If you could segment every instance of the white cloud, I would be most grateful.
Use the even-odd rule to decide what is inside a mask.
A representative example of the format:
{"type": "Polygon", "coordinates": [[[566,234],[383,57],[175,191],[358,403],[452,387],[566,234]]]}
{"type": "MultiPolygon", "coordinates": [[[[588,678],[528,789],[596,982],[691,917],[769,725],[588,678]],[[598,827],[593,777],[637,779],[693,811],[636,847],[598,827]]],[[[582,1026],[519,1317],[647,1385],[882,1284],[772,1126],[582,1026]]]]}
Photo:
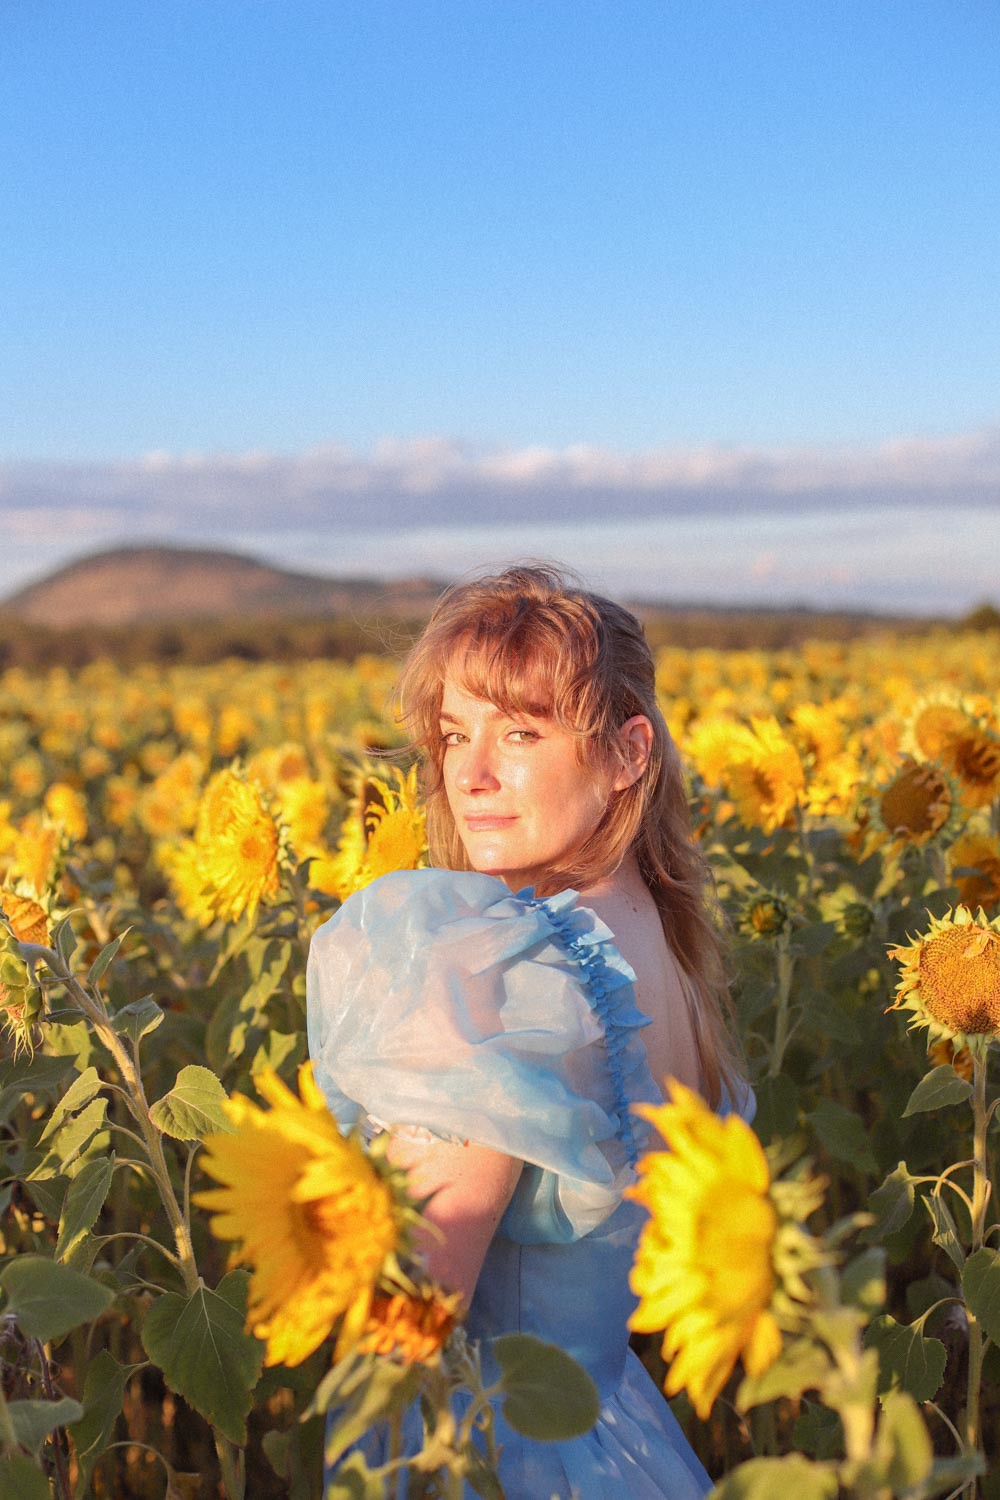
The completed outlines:
{"type": "Polygon", "coordinates": [[[936,438],[904,436],[867,446],[765,448],[746,446],[671,447],[624,453],[591,445],[482,449],[445,437],[385,438],[367,453],[330,442],[293,455],[254,450],[243,453],[154,452],[109,463],[12,463],[0,466],[0,523],[47,537],[55,526],[80,535],[90,518],[96,535],[114,527],[126,535],[197,536],[228,527],[281,533],[291,526],[351,527],[359,522],[359,503],[368,522],[392,526],[521,524],[576,517],[583,521],[614,517],[666,518],[688,516],[844,513],[872,505],[929,509],[956,503],[994,512],[1000,505],[1000,427],[936,438]]]}

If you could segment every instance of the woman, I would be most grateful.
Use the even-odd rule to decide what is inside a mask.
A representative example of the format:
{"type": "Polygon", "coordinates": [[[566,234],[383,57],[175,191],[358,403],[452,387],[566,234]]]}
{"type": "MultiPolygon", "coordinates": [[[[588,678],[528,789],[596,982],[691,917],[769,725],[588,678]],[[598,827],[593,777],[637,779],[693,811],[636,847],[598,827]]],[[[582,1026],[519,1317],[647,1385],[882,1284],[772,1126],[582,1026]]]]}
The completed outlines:
{"type": "Polygon", "coordinates": [[[390,1130],[391,1157],[408,1168],[416,1195],[434,1194],[425,1213],[441,1233],[424,1244],[431,1275],[469,1300],[469,1334],[482,1339],[507,1331],[532,1332],[568,1349],[592,1374],[603,1400],[601,1416],[592,1433],[567,1443],[530,1443],[497,1421],[503,1485],[510,1500],[577,1494],[587,1500],[695,1500],[710,1484],[662,1397],[628,1346],[629,1272],[643,1214],[624,1194],[647,1135],[631,1106],[662,1099],[656,1081],[669,1074],[702,1091],[716,1107],[744,1094],[728,1039],[719,943],[705,910],[706,870],[691,838],[680,762],[655,699],[653,660],[637,619],[608,599],[569,587],[552,569],[517,567],[447,591],[407,661],[401,684],[404,711],[425,757],[429,836],[436,869],[393,874],[356,893],[315,936],[309,964],[309,1038],[318,1081],[339,1121],[390,1130]]]}

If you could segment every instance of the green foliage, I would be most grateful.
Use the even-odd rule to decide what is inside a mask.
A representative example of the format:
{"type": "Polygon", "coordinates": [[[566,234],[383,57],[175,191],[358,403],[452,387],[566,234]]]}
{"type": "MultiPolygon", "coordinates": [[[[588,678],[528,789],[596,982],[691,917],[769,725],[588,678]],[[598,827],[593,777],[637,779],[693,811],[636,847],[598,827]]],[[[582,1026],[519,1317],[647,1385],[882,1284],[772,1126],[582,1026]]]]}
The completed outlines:
{"type": "Polygon", "coordinates": [[[150,1107],[150,1117],[154,1125],[163,1133],[181,1140],[199,1140],[211,1132],[231,1132],[233,1128],[225,1112],[226,1092],[217,1076],[208,1069],[198,1065],[188,1065],[181,1070],[171,1090],[150,1107]]]}
{"type": "Polygon", "coordinates": [[[142,1329],[143,1346],[150,1358],[160,1367],[168,1384],[236,1445],[246,1442],[246,1420],[263,1361],[263,1344],[245,1332],[247,1273],[233,1270],[214,1292],[202,1286],[188,1299],[169,1293],[158,1298],[146,1315],[142,1329]]]}
{"type": "Polygon", "coordinates": [[[90,1278],[40,1255],[25,1255],[6,1264],[0,1272],[0,1284],[6,1294],[4,1311],[15,1316],[24,1335],[45,1342],[58,1340],[74,1328],[101,1315],[114,1299],[113,1291],[90,1278]]]}
{"type": "Polygon", "coordinates": [[[493,1351],[502,1375],[503,1413],[510,1425],[529,1438],[551,1441],[565,1440],[587,1432],[594,1424],[600,1411],[600,1399],[591,1377],[561,1349],[528,1334],[506,1334],[494,1341],[493,1351]]]}
{"type": "Polygon", "coordinates": [[[903,1112],[904,1118],[920,1112],[934,1111],[955,1104],[963,1103],[971,1097],[973,1085],[958,1076],[950,1063],[934,1068],[923,1077],[911,1095],[903,1112]]]}
{"type": "Polygon", "coordinates": [[[928,1401],[936,1395],[944,1375],[946,1352],[944,1345],[937,1339],[925,1337],[917,1328],[899,1324],[891,1316],[882,1316],[875,1319],[868,1329],[865,1339],[866,1346],[876,1350],[879,1358],[879,1393],[883,1394],[901,1389],[917,1401],[928,1401]]]}

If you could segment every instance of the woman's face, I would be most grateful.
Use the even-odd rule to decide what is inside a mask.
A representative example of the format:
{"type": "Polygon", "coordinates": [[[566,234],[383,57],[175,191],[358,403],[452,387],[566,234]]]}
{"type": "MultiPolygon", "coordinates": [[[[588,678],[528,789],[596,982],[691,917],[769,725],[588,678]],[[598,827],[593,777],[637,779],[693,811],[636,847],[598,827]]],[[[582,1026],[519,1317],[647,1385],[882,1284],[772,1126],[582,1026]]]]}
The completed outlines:
{"type": "Polygon", "coordinates": [[[541,882],[551,868],[564,867],[599,824],[613,792],[636,778],[613,767],[604,769],[580,760],[580,741],[548,717],[506,713],[488,701],[471,695],[449,675],[445,679],[441,710],[444,785],[453,817],[472,869],[500,877],[513,892],[541,882]]]}

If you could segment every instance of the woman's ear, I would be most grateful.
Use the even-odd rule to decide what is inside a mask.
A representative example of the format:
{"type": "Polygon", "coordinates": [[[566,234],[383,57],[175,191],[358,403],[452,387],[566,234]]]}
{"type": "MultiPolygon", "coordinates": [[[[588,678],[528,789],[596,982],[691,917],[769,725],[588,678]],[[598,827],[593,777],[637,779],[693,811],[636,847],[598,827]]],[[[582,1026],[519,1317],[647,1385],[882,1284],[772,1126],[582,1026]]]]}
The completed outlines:
{"type": "Polygon", "coordinates": [[[612,784],[612,791],[623,791],[640,779],[649,761],[653,744],[653,728],[650,720],[645,715],[635,715],[626,721],[619,732],[621,749],[626,763],[612,784]]]}

